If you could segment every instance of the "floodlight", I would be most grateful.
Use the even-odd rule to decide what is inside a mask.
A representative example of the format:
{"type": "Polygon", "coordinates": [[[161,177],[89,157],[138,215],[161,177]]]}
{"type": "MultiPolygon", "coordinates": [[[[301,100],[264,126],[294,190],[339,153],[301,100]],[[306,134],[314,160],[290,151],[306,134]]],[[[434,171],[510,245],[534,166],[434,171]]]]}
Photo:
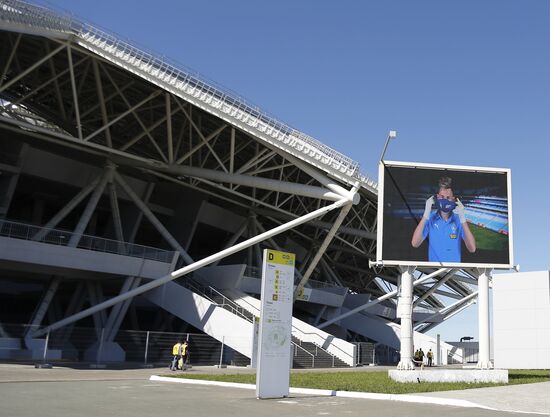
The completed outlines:
{"type": "Polygon", "coordinates": [[[381,157],[380,156],[380,161],[383,161],[389,142],[391,139],[395,139],[397,135],[397,131],[395,130],[390,130],[388,134],[381,157]]]}

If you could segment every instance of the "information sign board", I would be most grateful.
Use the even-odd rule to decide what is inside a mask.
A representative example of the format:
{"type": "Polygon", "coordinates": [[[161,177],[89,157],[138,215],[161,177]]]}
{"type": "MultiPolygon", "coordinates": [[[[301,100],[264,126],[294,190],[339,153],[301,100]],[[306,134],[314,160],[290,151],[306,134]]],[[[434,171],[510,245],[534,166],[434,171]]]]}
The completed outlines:
{"type": "Polygon", "coordinates": [[[295,254],[265,249],[264,254],[262,273],[261,302],[256,390],[257,398],[276,398],[287,397],[289,393],[290,363],[290,356],[294,278],[295,254]]]}

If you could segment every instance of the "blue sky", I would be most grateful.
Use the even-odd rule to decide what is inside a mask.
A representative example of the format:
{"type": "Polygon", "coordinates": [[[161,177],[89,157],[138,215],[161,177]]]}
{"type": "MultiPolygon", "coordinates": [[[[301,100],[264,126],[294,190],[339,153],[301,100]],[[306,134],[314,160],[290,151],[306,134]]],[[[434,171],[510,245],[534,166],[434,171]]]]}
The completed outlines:
{"type": "MultiPolygon", "coordinates": [[[[549,224],[546,211],[550,206],[549,166],[550,148],[550,2],[543,0],[444,1],[430,0],[375,1],[281,0],[271,2],[206,0],[198,1],[93,1],[50,0],[48,4],[68,10],[85,19],[179,62],[241,95],[286,122],[360,162],[363,172],[371,176],[377,175],[377,164],[388,130],[397,129],[399,138],[391,143],[385,159],[512,168],[515,259],[525,271],[550,269],[549,224]]],[[[436,329],[446,341],[466,335],[477,336],[476,307],[471,308],[436,329]]]]}

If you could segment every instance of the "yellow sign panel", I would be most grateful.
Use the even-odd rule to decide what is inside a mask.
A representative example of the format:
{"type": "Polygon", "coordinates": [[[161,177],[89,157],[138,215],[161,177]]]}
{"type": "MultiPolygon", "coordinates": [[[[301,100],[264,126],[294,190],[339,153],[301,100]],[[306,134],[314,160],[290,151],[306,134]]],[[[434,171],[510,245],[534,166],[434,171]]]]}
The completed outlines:
{"type": "Polygon", "coordinates": [[[267,250],[267,261],[270,263],[274,263],[284,265],[295,266],[295,254],[272,250],[267,250]]]}

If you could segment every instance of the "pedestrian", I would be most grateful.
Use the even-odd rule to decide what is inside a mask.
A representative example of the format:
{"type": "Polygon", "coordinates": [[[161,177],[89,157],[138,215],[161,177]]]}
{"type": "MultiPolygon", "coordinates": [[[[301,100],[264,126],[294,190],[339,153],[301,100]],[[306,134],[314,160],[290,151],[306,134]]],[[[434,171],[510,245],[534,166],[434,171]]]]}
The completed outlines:
{"type": "Polygon", "coordinates": [[[182,348],[183,344],[181,340],[181,339],[177,341],[177,343],[173,345],[172,352],[173,357],[170,368],[173,371],[177,370],[180,364],[180,360],[182,357],[182,348]]]}
{"type": "Polygon", "coordinates": [[[424,358],[425,354],[422,349],[421,347],[419,350],[419,359],[422,365],[423,365],[424,361],[424,358]]]}
{"type": "Polygon", "coordinates": [[[188,343],[186,340],[181,346],[181,354],[179,362],[179,366],[181,370],[186,370],[188,361],[188,352],[189,354],[188,347],[188,343]]]}
{"type": "Polygon", "coordinates": [[[433,354],[432,350],[431,349],[427,352],[428,366],[430,367],[432,366],[433,354]]]}

